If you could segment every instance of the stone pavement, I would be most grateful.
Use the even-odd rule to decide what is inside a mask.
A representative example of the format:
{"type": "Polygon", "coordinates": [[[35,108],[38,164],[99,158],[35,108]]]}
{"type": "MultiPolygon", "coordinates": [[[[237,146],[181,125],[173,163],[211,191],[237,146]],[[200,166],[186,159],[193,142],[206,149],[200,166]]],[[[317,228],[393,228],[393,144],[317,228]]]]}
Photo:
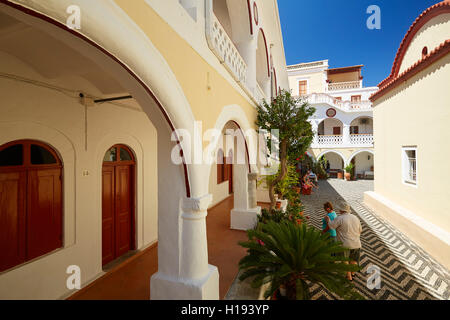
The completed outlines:
{"type": "MultiPolygon", "coordinates": [[[[361,239],[362,244],[361,265],[362,269],[354,278],[355,288],[368,300],[415,300],[438,299],[448,300],[450,296],[450,275],[448,270],[441,265],[394,227],[363,204],[363,192],[373,190],[373,181],[361,180],[348,182],[343,180],[331,179],[326,181],[319,181],[320,189],[309,196],[303,196],[302,201],[305,208],[305,216],[310,216],[309,223],[317,228],[321,228],[321,221],[324,216],[323,203],[327,201],[334,203],[340,199],[344,199],[351,205],[353,213],[359,217],[363,228],[361,239]],[[370,266],[379,267],[381,278],[380,288],[368,289],[367,282],[373,271],[368,273],[370,266]]],[[[240,283],[236,278],[225,299],[257,299],[259,291],[249,288],[248,282],[240,283]]],[[[311,286],[313,300],[339,298],[319,285],[315,284],[311,286]]]]}

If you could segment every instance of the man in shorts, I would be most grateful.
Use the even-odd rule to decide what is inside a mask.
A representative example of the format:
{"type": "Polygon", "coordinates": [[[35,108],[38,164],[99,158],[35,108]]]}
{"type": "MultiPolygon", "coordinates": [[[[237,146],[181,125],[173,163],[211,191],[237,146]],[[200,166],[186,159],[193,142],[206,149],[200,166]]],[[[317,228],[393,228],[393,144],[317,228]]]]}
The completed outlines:
{"type": "MultiPolygon", "coordinates": [[[[350,259],[350,264],[359,264],[361,247],[360,236],[362,232],[362,227],[359,218],[352,214],[349,204],[343,200],[338,202],[336,207],[338,215],[332,222],[329,217],[325,217],[327,225],[330,229],[335,229],[337,234],[337,240],[343,243],[343,246],[349,250],[344,251],[344,256],[350,259]]],[[[348,280],[353,281],[352,276],[356,273],[348,272],[347,277],[348,280]]]]}

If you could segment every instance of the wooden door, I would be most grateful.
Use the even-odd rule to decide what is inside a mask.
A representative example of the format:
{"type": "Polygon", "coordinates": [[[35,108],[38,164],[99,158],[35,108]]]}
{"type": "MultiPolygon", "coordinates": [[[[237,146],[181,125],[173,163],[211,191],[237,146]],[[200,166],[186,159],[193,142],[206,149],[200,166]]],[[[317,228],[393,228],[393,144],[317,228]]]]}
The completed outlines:
{"type": "Polygon", "coordinates": [[[102,261],[103,265],[115,259],[115,191],[114,166],[103,166],[102,175],[102,261]]]}
{"type": "Polygon", "coordinates": [[[47,145],[37,141],[29,140],[19,140],[0,146],[0,272],[48,253],[61,247],[63,238],[62,213],[62,163],[55,151],[47,145]]]}
{"type": "Polygon", "coordinates": [[[135,247],[134,238],[134,174],[135,162],[129,149],[124,146],[118,145],[111,148],[105,156],[102,173],[102,264],[104,265],[123,255],[135,247]]]}
{"type": "Polygon", "coordinates": [[[127,252],[131,249],[131,243],[132,239],[131,235],[132,199],[131,170],[131,166],[117,166],[115,169],[116,197],[115,212],[115,224],[116,232],[115,236],[116,248],[116,258],[127,252]]]}
{"type": "Polygon", "coordinates": [[[27,206],[27,228],[28,230],[27,237],[28,259],[32,259],[54,250],[62,246],[61,184],[60,182],[61,176],[60,170],[56,169],[48,169],[46,170],[30,170],[28,173],[28,188],[27,193],[29,206],[27,206]]]}
{"type": "Polygon", "coordinates": [[[25,244],[26,238],[26,216],[25,212],[26,208],[25,197],[26,174],[25,170],[20,172],[0,173],[0,250],[2,258],[0,260],[0,272],[22,263],[26,261],[26,248],[25,244]]]}

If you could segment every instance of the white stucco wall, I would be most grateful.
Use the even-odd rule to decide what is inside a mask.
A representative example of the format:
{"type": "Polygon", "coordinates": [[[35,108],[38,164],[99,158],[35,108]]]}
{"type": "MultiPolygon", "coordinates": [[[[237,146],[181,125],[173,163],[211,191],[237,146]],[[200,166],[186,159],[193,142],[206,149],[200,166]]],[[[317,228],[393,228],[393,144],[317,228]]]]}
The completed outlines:
{"type": "MultiPolygon", "coordinates": [[[[136,155],[136,244],[138,249],[157,241],[158,204],[157,197],[157,165],[156,130],[144,112],[106,103],[88,109],[87,124],[87,150],[85,150],[85,110],[77,98],[51,89],[0,77],[0,95],[2,99],[2,107],[0,111],[0,145],[10,141],[21,139],[35,139],[49,144],[61,155],[64,166],[64,179],[63,183],[64,195],[64,247],[55,252],[0,274],[0,299],[25,299],[29,298],[54,299],[69,293],[66,284],[67,277],[66,268],[70,265],[78,265],[81,269],[81,280],[84,284],[102,274],[102,235],[101,213],[102,160],[106,149],[116,143],[127,144],[136,155]]],[[[43,78],[23,63],[8,55],[0,53],[0,69],[4,72],[13,74],[63,87],[76,88],[95,95],[101,95],[96,88],[83,79],[71,77],[51,80],[43,78]]]]}
{"type": "Polygon", "coordinates": [[[450,205],[448,201],[450,197],[450,171],[446,169],[446,161],[450,156],[448,124],[450,120],[450,110],[449,106],[450,94],[448,87],[450,76],[450,54],[400,85],[374,103],[375,163],[375,192],[449,232],[450,228],[450,205]],[[413,186],[403,183],[401,154],[403,146],[417,146],[417,185],[413,186]]]}

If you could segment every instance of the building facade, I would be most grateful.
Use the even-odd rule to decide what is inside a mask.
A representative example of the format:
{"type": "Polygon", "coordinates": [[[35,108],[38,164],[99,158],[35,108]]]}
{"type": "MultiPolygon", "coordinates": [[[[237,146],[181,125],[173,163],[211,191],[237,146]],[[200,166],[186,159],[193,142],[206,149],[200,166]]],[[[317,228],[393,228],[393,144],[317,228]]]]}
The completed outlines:
{"type": "Polygon", "coordinates": [[[450,174],[445,165],[450,155],[448,122],[450,121],[450,93],[448,89],[450,77],[450,1],[442,1],[424,11],[412,24],[400,45],[393,64],[391,74],[379,84],[380,89],[371,98],[374,106],[375,136],[375,181],[374,192],[365,193],[365,202],[392,223],[445,266],[450,268],[450,206],[448,200],[450,196],[450,174]]]}
{"type": "Polygon", "coordinates": [[[373,178],[374,165],[373,132],[373,115],[372,104],[368,99],[377,89],[377,87],[363,87],[361,71],[362,65],[340,68],[329,68],[328,60],[323,60],[307,63],[302,63],[288,66],[288,74],[291,91],[293,95],[301,97],[311,105],[315,107],[316,111],[310,121],[316,134],[308,152],[316,161],[324,155],[330,165],[330,174],[334,176],[350,163],[354,163],[354,177],[359,178],[373,178]]]}
{"type": "Polygon", "coordinates": [[[56,299],[70,296],[74,291],[67,287],[68,270],[73,266],[80,267],[82,288],[104,274],[103,266],[132,250],[142,251],[158,245],[158,272],[151,278],[151,299],[219,299],[219,270],[208,263],[206,218],[208,208],[234,193],[234,210],[230,213],[232,228],[245,229],[255,219],[257,212],[255,193],[258,164],[249,161],[246,135],[244,162],[234,162],[240,151],[221,144],[219,138],[212,143],[202,134],[211,128],[221,132],[231,129],[241,134],[253,129],[256,116],[256,104],[289,87],[277,4],[276,0],[174,0],[96,1],[74,0],[0,0],[0,94],[2,98],[0,114],[0,245],[2,256],[0,263],[0,299],[56,299]],[[189,152],[195,139],[202,150],[210,146],[208,155],[213,159],[233,159],[231,164],[191,160],[189,152]]]}

